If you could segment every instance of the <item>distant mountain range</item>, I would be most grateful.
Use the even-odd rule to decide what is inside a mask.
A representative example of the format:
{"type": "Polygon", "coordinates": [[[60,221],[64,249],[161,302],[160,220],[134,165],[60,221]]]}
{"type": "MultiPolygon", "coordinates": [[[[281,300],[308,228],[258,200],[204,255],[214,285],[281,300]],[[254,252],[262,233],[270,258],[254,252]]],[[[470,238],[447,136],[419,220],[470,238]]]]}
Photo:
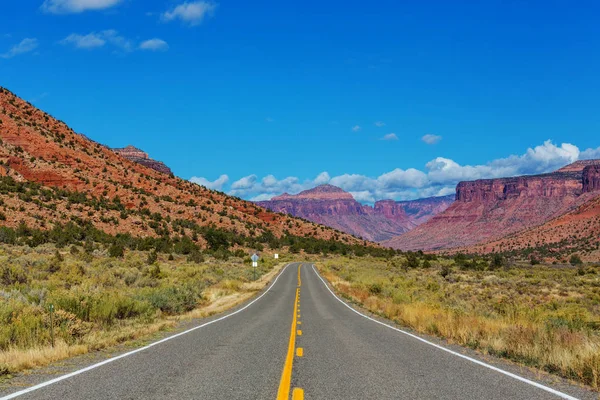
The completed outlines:
{"type": "Polygon", "coordinates": [[[557,258],[576,251],[591,260],[600,260],[600,160],[581,160],[548,174],[459,182],[455,195],[399,202],[386,200],[376,202],[373,207],[360,204],[350,194],[335,186],[324,185],[293,195],[285,194],[257,204],[273,211],[285,213],[329,226],[366,239],[379,242],[384,246],[404,250],[447,250],[485,253],[519,251],[523,250],[557,258]]]}
{"type": "Polygon", "coordinates": [[[590,250],[597,247],[600,230],[600,214],[591,212],[598,209],[596,204],[600,195],[600,160],[586,160],[576,162],[551,173],[528,176],[460,182],[456,190],[456,202],[443,212],[411,231],[382,243],[388,246],[405,250],[433,250],[455,248],[475,249],[484,252],[560,246],[564,248],[588,248],[580,245],[590,242],[590,250]],[[568,223],[575,219],[581,222],[581,229],[574,229],[568,223]]]}
{"type": "Polygon", "coordinates": [[[428,220],[448,207],[454,200],[454,195],[402,202],[396,202],[392,200],[386,200],[375,203],[374,207],[363,205],[356,201],[351,194],[344,191],[340,188],[330,185],[322,185],[295,195],[285,194],[275,197],[268,201],[257,202],[259,205],[273,211],[285,213],[338,229],[344,232],[373,241],[383,241],[405,233],[428,220]]]}

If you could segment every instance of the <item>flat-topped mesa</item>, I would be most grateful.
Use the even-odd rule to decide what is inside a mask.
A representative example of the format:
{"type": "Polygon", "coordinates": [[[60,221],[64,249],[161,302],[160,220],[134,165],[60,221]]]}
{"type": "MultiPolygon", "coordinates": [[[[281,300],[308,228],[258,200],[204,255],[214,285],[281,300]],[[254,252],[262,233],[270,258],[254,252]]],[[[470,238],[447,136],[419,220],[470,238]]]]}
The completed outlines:
{"type": "Polygon", "coordinates": [[[303,191],[295,195],[291,195],[287,193],[272,198],[271,201],[288,200],[292,199],[297,200],[305,199],[316,200],[345,200],[354,201],[353,196],[349,193],[338,187],[327,184],[323,185],[311,189],[303,191]]]}
{"type": "Polygon", "coordinates": [[[595,196],[589,192],[600,191],[600,160],[582,160],[566,166],[552,173],[507,178],[487,179],[458,183],[456,190],[456,201],[443,212],[432,218],[426,223],[407,233],[384,243],[393,247],[404,250],[429,250],[470,246],[482,242],[494,240],[537,226],[577,208],[595,196]]]}
{"type": "Polygon", "coordinates": [[[457,186],[456,191],[456,201],[463,202],[480,202],[484,203],[520,197],[555,197],[560,198],[570,196],[574,197],[579,196],[582,192],[582,171],[571,171],[567,172],[556,172],[548,174],[508,178],[490,179],[460,182],[457,186]]]}
{"type": "Polygon", "coordinates": [[[172,173],[171,169],[162,162],[151,159],[147,153],[131,145],[129,145],[124,148],[116,148],[111,150],[129,160],[153,169],[159,172],[171,175],[172,173]]]}
{"type": "Polygon", "coordinates": [[[585,167],[583,171],[583,175],[582,179],[583,183],[583,192],[586,193],[600,191],[600,165],[590,165],[585,167]]]}

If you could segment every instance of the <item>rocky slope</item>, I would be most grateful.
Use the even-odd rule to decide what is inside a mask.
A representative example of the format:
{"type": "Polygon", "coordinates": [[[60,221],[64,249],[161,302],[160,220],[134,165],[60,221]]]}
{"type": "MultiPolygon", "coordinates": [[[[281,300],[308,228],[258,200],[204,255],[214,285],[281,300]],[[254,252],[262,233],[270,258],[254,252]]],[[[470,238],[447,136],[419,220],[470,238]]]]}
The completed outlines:
{"type": "Polygon", "coordinates": [[[377,213],[383,214],[386,218],[402,220],[408,219],[412,223],[413,228],[426,222],[433,217],[448,208],[455,201],[455,195],[448,195],[450,196],[433,197],[407,201],[382,200],[375,203],[374,208],[377,213]]]}
{"type": "MultiPolygon", "coordinates": [[[[110,234],[127,233],[137,236],[185,235],[193,237],[190,227],[194,224],[213,227],[240,235],[255,237],[265,233],[281,236],[286,231],[293,235],[339,240],[348,243],[358,243],[357,239],[314,224],[269,212],[249,202],[227,196],[173,176],[164,174],[120,156],[104,146],[74,132],[64,123],[37,109],[5,89],[0,88],[0,175],[14,178],[2,182],[0,193],[0,225],[14,227],[23,222],[30,227],[45,230],[58,223],[76,222],[81,224],[89,223],[110,234]],[[13,183],[17,181],[35,182],[40,185],[26,191],[13,183]]],[[[202,238],[193,238],[201,245],[205,244],[202,238]]]]}
{"type": "Polygon", "coordinates": [[[457,251],[470,253],[513,252],[527,251],[539,259],[556,259],[566,262],[571,254],[577,253],[584,261],[598,261],[600,257],[600,192],[587,192],[582,195],[581,200],[583,204],[568,212],[543,224],[500,239],[464,248],[457,249],[457,251]]]}
{"type": "Polygon", "coordinates": [[[406,202],[396,202],[392,200],[377,202],[374,207],[360,204],[348,193],[337,187],[330,185],[323,185],[294,195],[285,194],[273,198],[269,201],[258,202],[259,205],[276,212],[285,213],[335,228],[347,233],[373,241],[383,241],[408,231],[429,218],[446,207],[452,202],[452,198],[435,198],[406,202]]]}
{"type": "Polygon", "coordinates": [[[596,195],[583,195],[596,187],[598,177],[596,165],[600,162],[587,160],[574,163],[552,173],[540,175],[464,182],[459,183],[456,190],[456,202],[446,210],[411,232],[383,243],[397,249],[412,250],[418,249],[429,250],[462,247],[498,239],[543,224],[580,206],[596,195]]]}
{"type": "Polygon", "coordinates": [[[171,169],[162,162],[150,158],[148,154],[141,150],[133,146],[129,145],[124,148],[113,148],[112,150],[119,155],[132,161],[145,166],[153,169],[159,172],[171,175],[172,173],[171,169]]]}

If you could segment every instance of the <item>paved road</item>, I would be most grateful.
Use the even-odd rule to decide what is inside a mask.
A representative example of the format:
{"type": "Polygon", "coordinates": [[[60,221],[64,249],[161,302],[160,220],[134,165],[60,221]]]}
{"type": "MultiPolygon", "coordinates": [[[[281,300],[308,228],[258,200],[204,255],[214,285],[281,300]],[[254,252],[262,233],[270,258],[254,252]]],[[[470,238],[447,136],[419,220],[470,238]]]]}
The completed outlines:
{"type": "Polygon", "coordinates": [[[327,399],[554,399],[586,397],[591,394],[572,386],[561,384],[560,388],[536,387],[533,381],[526,382],[435,347],[430,344],[368,319],[354,311],[334,296],[310,264],[293,263],[289,265],[261,297],[225,318],[217,317],[211,323],[119,359],[85,371],[17,396],[21,399],[280,399],[288,398],[327,399]]]}

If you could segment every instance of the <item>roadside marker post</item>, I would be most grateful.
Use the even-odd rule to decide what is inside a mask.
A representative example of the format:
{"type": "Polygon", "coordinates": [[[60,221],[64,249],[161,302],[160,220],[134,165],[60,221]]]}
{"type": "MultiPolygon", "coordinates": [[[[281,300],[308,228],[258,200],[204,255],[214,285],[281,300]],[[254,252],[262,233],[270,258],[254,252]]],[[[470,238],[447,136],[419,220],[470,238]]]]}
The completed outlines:
{"type": "Polygon", "coordinates": [[[51,303],[49,308],[50,310],[50,322],[51,328],[50,326],[51,332],[50,330],[51,336],[51,344],[53,348],[55,346],[54,333],[53,315],[54,311],[54,305],[52,304],[51,303]]]}
{"type": "Polygon", "coordinates": [[[257,254],[253,254],[251,257],[253,270],[254,280],[256,280],[256,268],[258,267],[258,263],[259,257],[257,254]]]}

